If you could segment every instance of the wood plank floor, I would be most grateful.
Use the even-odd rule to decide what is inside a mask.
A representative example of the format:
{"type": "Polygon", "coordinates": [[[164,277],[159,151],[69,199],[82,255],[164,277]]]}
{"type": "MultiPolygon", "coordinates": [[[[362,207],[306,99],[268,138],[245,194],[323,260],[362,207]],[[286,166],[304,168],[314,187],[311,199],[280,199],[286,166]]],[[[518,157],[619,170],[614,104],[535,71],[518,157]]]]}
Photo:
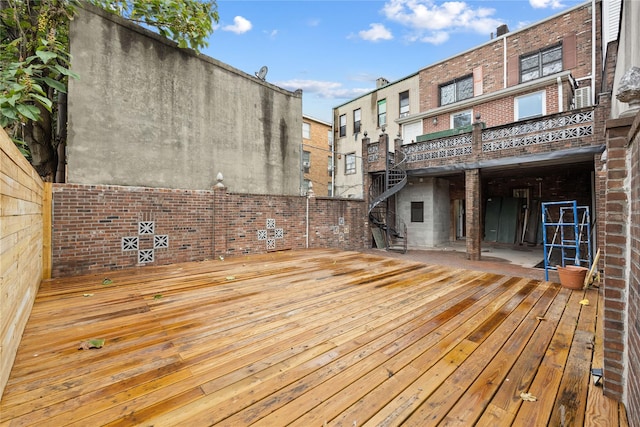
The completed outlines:
{"type": "Polygon", "coordinates": [[[445,426],[541,426],[624,425],[624,415],[590,380],[598,314],[599,290],[571,291],[553,283],[388,258],[381,255],[325,250],[307,250],[234,257],[221,260],[126,270],[107,274],[53,280],[42,283],[0,406],[0,425],[75,426],[248,426],[445,426]],[[101,349],[79,350],[80,343],[89,339],[106,339],[101,349]],[[520,393],[530,393],[537,401],[523,401],[520,393]]]}

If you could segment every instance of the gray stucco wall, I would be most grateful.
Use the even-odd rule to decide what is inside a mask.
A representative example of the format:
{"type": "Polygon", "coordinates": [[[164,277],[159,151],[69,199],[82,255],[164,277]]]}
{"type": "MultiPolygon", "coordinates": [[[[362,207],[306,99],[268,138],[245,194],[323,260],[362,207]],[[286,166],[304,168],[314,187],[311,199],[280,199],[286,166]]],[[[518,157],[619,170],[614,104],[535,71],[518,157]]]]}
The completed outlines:
{"type": "Polygon", "coordinates": [[[408,244],[409,248],[432,248],[441,244],[449,242],[450,224],[449,180],[439,178],[424,178],[422,182],[407,186],[398,194],[397,211],[407,225],[408,244]],[[411,202],[424,202],[424,222],[411,223],[411,202]]]}
{"type": "Polygon", "coordinates": [[[267,83],[209,57],[177,48],[175,43],[96,8],[86,7],[71,23],[70,49],[73,60],[73,70],[81,76],[79,80],[70,79],[68,102],[68,158],[67,181],[71,183],[120,185],[194,189],[210,189],[216,182],[216,173],[221,172],[230,191],[245,193],[299,195],[300,172],[299,163],[302,121],[302,92],[291,92],[267,83]]]}

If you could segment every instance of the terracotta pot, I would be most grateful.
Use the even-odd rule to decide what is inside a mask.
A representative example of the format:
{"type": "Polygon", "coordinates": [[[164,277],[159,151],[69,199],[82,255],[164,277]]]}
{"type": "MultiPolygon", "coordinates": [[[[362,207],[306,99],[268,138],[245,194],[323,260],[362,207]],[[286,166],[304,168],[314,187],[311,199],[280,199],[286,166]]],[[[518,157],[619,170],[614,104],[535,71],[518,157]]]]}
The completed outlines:
{"type": "Polygon", "coordinates": [[[564,287],[571,289],[582,289],[584,286],[584,282],[588,269],[584,267],[578,266],[570,266],[563,267],[559,265],[556,266],[558,273],[561,285],[564,287]]]}

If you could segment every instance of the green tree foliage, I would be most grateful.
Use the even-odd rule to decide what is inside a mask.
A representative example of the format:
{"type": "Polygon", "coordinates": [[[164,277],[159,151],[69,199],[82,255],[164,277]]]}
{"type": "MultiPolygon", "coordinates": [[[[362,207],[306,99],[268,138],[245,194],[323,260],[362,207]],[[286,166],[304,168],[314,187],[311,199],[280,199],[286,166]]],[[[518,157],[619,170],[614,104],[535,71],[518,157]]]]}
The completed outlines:
{"type": "MultiPolygon", "coordinates": [[[[71,59],[69,53],[69,22],[83,3],[78,0],[0,0],[0,123],[43,178],[50,181],[62,181],[64,176],[64,144],[66,140],[66,96],[68,78],[79,78],[71,69],[71,59]]],[[[177,42],[179,47],[197,50],[208,45],[206,39],[213,31],[213,25],[219,19],[215,0],[85,0],[90,3],[137,23],[156,29],[160,34],[177,42]]]]}

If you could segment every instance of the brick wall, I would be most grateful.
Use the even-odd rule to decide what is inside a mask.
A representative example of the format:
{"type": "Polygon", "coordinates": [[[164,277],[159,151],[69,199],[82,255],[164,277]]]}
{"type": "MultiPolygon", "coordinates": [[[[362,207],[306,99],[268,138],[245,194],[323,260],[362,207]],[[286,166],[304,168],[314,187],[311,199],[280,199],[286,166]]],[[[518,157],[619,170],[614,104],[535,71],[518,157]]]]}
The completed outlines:
{"type": "Polygon", "coordinates": [[[168,236],[167,248],[158,248],[153,251],[153,264],[165,264],[206,259],[212,256],[212,232],[213,208],[211,192],[203,190],[177,190],[134,187],[65,184],[55,184],[53,190],[52,275],[56,277],[66,275],[88,273],[147,264],[149,262],[139,262],[139,250],[153,250],[156,236],[168,236]],[[138,238],[138,251],[131,248],[123,251],[123,238],[138,238]],[[140,234],[140,223],[153,224],[153,231],[140,234]]]}
{"type": "Polygon", "coordinates": [[[131,187],[66,184],[54,184],[53,191],[52,272],[53,277],[101,272],[133,266],[166,264],[209,259],[220,256],[266,252],[272,250],[301,249],[307,247],[307,201],[309,216],[309,247],[335,247],[347,250],[356,250],[366,247],[366,214],[364,201],[306,197],[239,194],[228,193],[226,189],[204,190],[178,190],[131,187]]]}
{"type": "MultiPolygon", "coordinates": [[[[625,337],[627,326],[625,311],[628,302],[629,291],[627,287],[629,260],[628,246],[629,204],[628,184],[629,174],[627,167],[627,138],[633,117],[607,120],[607,160],[606,177],[607,181],[605,201],[605,240],[606,250],[604,256],[604,295],[605,299],[604,314],[604,385],[606,394],[619,400],[623,397],[625,385],[625,354],[628,350],[625,337]]],[[[629,332],[635,327],[630,325],[629,332]]]]}
{"type": "Polygon", "coordinates": [[[334,247],[346,250],[357,250],[367,247],[367,234],[365,203],[360,200],[338,199],[315,197],[311,198],[299,197],[251,195],[230,193],[223,189],[215,189],[215,256],[266,252],[276,250],[302,249],[307,247],[307,227],[309,231],[308,247],[334,247]]]}
{"type": "Polygon", "coordinates": [[[630,420],[636,420],[634,425],[639,425],[640,415],[640,113],[636,118],[629,135],[630,139],[627,156],[627,165],[631,167],[629,171],[630,205],[630,216],[629,220],[630,228],[629,238],[630,242],[630,248],[629,265],[630,263],[628,310],[628,357],[629,371],[627,389],[627,409],[630,420]]]}
{"type": "Polygon", "coordinates": [[[303,150],[310,152],[310,167],[308,171],[304,173],[304,178],[310,180],[313,185],[313,190],[316,196],[328,196],[328,193],[331,181],[331,174],[328,169],[329,159],[331,155],[328,137],[331,130],[331,126],[323,122],[317,121],[305,116],[302,121],[310,124],[310,139],[303,139],[303,150]]]}
{"type": "MultiPolygon", "coordinates": [[[[453,80],[473,74],[482,83],[474,89],[474,96],[495,92],[519,83],[519,56],[554,46],[559,43],[563,43],[563,70],[570,70],[573,77],[579,79],[591,75],[591,26],[592,20],[591,5],[588,4],[524,30],[507,33],[506,38],[500,37],[491,42],[421,70],[419,75],[420,95],[420,111],[426,111],[439,107],[439,86],[453,80]],[[504,69],[506,63],[507,69],[507,83],[504,79],[505,74],[504,69]],[[515,80],[509,76],[515,74],[515,80]]],[[[505,106],[501,102],[489,110],[490,104],[474,107],[474,114],[479,109],[489,126],[497,125],[513,121],[513,99],[510,104],[505,106]]],[[[433,127],[431,123],[425,123],[425,134],[449,128],[449,112],[438,119],[437,127],[433,127]]],[[[549,114],[557,111],[557,87],[549,86],[547,90],[547,106],[549,114]]],[[[587,85],[591,82],[588,79],[581,81],[581,85],[587,85]]]]}

